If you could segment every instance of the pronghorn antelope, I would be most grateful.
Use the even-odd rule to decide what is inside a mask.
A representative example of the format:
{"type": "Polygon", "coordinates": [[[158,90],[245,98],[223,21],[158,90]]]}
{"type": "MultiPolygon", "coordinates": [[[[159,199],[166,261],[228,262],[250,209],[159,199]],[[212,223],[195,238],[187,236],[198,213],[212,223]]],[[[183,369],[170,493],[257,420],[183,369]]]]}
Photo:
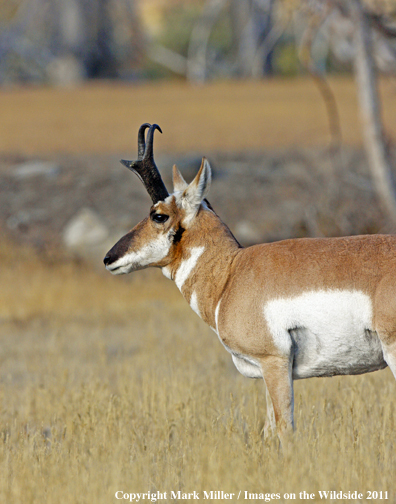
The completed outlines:
{"type": "Polygon", "coordinates": [[[231,354],[236,368],[246,377],[263,378],[267,389],[267,414],[265,432],[277,427],[280,439],[293,429],[293,380],[303,378],[364,373],[390,367],[396,379],[396,237],[380,235],[319,239],[293,239],[243,248],[213,210],[206,198],[211,180],[211,171],[208,161],[204,158],[195,179],[188,185],[177,168],[173,167],[174,193],[169,195],[153,159],[153,134],[158,125],[142,124],[138,134],[138,160],[121,162],[140,177],[153,201],[149,215],[116,243],[103,259],[106,267],[112,274],[124,274],[150,266],[159,267],[166,277],[173,280],[193,310],[215,331],[223,345],[231,354]]]}

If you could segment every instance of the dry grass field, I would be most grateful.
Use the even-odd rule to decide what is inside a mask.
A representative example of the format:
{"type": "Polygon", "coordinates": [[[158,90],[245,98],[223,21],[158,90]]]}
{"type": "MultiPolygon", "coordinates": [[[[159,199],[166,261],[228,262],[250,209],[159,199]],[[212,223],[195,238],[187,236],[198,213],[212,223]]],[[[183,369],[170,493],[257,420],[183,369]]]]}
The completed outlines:
{"type": "MultiPolygon", "coordinates": [[[[285,493],[296,493],[295,502],[307,502],[299,498],[299,492],[316,493],[311,502],[320,502],[319,491],[361,491],[365,497],[352,502],[366,502],[367,491],[388,492],[388,503],[396,502],[396,384],[389,370],[358,377],[341,377],[295,381],[296,432],[288,451],[280,451],[276,438],[263,441],[262,432],[266,410],[264,383],[242,377],[213,332],[189,308],[174,285],[157,271],[145,270],[126,277],[113,277],[81,262],[74,262],[60,251],[41,253],[1,238],[0,249],[0,504],[102,504],[117,503],[115,492],[136,493],[179,491],[200,493],[219,490],[241,494],[240,502],[265,502],[256,498],[243,500],[245,490],[252,494],[280,494],[279,502],[286,502],[285,493]]],[[[323,144],[328,141],[326,118],[321,101],[310,81],[298,80],[290,84],[216,84],[208,88],[191,89],[177,83],[133,88],[125,86],[96,86],[73,90],[13,89],[0,92],[0,154],[43,156],[56,152],[131,152],[138,124],[156,120],[168,133],[158,143],[160,150],[174,152],[272,147],[323,144]]],[[[351,81],[339,80],[333,83],[340,106],[345,142],[359,143],[359,130],[356,124],[356,102],[351,81]]],[[[391,136],[396,133],[394,90],[390,81],[383,84],[387,126],[391,136]]],[[[206,502],[224,502],[207,498],[206,502]]]]}
{"type": "Polygon", "coordinates": [[[363,376],[296,381],[296,433],[289,452],[280,453],[275,439],[263,443],[261,432],[265,415],[264,384],[240,376],[217,338],[198,318],[181,298],[176,288],[157,271],[140,272],[127,279],[99,275],[81,265],[53,260],[51,265],[37,257],[33,251],[16,251],[4,242],[1,249],[0,356],[0,503],[116,503],[115,492],[181,491],[186,492],[220,490],[228,492],[278,493],[307,491],[316,494],[320,490],[388,491],[392,503],[396,494],[395,382],[389,370],[363,376]]]}

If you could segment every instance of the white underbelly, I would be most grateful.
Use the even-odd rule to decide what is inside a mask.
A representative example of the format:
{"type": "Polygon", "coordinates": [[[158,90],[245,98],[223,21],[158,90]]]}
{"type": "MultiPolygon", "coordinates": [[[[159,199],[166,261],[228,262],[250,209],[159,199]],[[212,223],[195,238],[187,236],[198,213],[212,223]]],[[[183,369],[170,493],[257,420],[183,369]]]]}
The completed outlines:
{"type": "MultiPolygon", "coordinates": [[[[261,378],[263,377],[261,368],[258,362],[254,359],[248,356],[242,355],[235,352],[225,344],[223,340],[218,333],[218,331],[212,327],[211,328],[218,336],[220,341],[227,351],[232,355],[232,359],[235,366],[240,373],[244,376],[250,378],[261,378]]],[[[217,320],[216,325],[217,327],[217,320]]]]}
{"type": "Polygon", "coordinates": [[[293,342],[293,379],[299,379],[313,377],[355,374],[361,374],[377,370],[386,367],[380,342],[376,333],[369,331],[359,334],[352,334],[348,337],[329,341],[325,334],[320,333],[316,334],[304,327],[291,330],[290,334],[293,342]]]}
{"type": "Polygon", "coordinates": [[[298,379],[319,376],[331,376],[341,374],[360,374],[386,367],[380,340],[372,326],[372,305],[369,296],[360,291],[330,290],[308,292],[293,298],[276,299],[267,303],[264,309],[265,318],[278,348],[283,349],[290,348],[293,353],[293,378],[298,379]]]}
{"type": "Polygon", "coordinates": [[[258,362],[253,359],[249,357],[232,353],[232,359],[237,370],[244,376],[250,378],[262,378],[263,376],[261,368],[258,362]]]}

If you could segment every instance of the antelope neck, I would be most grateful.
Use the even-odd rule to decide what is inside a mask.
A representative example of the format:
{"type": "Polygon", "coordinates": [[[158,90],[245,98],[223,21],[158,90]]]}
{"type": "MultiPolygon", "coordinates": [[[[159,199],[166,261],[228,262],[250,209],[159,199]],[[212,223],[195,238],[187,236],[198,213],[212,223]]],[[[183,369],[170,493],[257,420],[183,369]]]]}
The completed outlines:
{"type": "Polygon", "coordinates": [[[240,249],[237,242],[232,239],[223,241],[219,240],[219,244],[214,248],[207,238],[198,243],[192,243],[183,249],[181,256],[177,259],[163,271],[165,275],[172,278],[186,300],[200,317],[212,327],[216,327],[215,318],[215,311],[232,274],[233,269],[232,264],[240,249]]]}

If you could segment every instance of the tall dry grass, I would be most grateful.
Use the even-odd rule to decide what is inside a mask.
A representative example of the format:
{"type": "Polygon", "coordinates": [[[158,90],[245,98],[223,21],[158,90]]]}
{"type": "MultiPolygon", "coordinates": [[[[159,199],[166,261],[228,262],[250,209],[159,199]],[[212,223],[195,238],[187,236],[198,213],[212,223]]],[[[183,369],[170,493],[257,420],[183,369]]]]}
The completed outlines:
{"type": "Polygon", "coordinates": [[[288,452],[280,453],[276,439],[263,442],[262,430],[265,413],[264,385],[259,381],[248,380],[237,373],[229,356],[213,334],[187,306],[174,286],[158,272],[138,272],[128,278],[100,275],[80,265],[54,259],[49,264],[34,252],[3,243],[0,249],[0,398],[0,503],[86,503],[105,504],[118,502],[114,492],[178,491],[194,492],[217,490],[229,492],[274,493],[298,493],[304,490],[318,495],[318,490],[388,491],[389,502],[396,502],[395,464],[396,460],[395,412],[396,384],[389,370],[363,376],[305,380],[295,383],[297,429],[288,452]]]}

